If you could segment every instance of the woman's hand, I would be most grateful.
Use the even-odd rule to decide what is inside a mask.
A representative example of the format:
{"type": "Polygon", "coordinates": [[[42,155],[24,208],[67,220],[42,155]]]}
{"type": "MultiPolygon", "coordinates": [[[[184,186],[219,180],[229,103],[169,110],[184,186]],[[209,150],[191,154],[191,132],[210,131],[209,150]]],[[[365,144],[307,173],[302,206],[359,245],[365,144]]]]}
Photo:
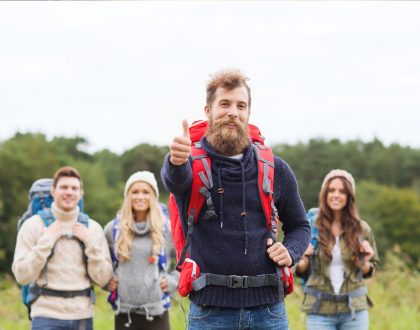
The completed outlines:
{"type": "Polygon", "coordinates": [[[309,259],[312,254],[313,256],[314,250],[314,248],[310,243],[304,254],[302,258],[298,263],[296,269],[297,273],[303,274],[308,268],[309,266],[309,259]]]}
{"type": "Polygon", "coordinates": [[[359,251],[364,255],[364,262],[368,262],[374,255],[374,252],[372,247],[369,242],[370,241],[364,240],[360,245],[359,251]]]}
{"type": "Polygon", "coordinates": [[[168,282],[166,278],[164,277],[162,277],[160,281],[160,287],[163,292],[168,292],[168,282]]]}
{"type": "Polygon", "coordinates": [[[118,288],[118,282],[119,282],[117,277],[114,275],[108,283],[107,286],[107,290],[112,292],[113,291],[117,290],[118,288]]]}
{"type": "Polygon", "coordinates": [[[374,252],[372,247],[369,242],[370,241],[364,240],[365,241],[361,242],[359,250],[363,256],[362,261],[361,259],[362,264],[360,266],[361,269],[363,274],[365,275],[370,273],[372,269],[372,264],[368,261],[371,260],[374,255],[374,252]]]}
{"type": "Polygon", "coordinates": [[[313,255],[314,251],[314,247],[310,244],[309,245],[305,252],[304,251],[304,256],[306,256],[311,257],[309,256],[313,255]]]}

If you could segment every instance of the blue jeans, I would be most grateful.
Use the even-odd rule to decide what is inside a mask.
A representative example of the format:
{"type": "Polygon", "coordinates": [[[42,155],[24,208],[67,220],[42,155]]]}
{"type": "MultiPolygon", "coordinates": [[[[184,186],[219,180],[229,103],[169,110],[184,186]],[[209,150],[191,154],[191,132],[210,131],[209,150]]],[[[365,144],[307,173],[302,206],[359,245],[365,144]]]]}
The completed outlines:
{"type": "Polygon", "coordinates": [[[191,302],[189,316],[189,330],[205,330],[209,329],[242,330],[288,330],[289,326],[284,302],[279,302],[271,305],[251,308],[236,309],[234,308],[225,308],[206,306],[201,306],[191,302]]]}
{"type": "Polygon", "coordinates": [[[93,322],[92,318],[80,320],[63,320],[44,317],[34,317],[32,321],[32,330],[93,330],[93,322]]]}
{"type": "Polygon", "coordinates": [[[367,310],[363,310],[356,313],[356,319],[353,321],[350,313],[340,313],[333,315],[323,315],[307,314],[307,330],[369,330],[369,315],[367,310]]]}

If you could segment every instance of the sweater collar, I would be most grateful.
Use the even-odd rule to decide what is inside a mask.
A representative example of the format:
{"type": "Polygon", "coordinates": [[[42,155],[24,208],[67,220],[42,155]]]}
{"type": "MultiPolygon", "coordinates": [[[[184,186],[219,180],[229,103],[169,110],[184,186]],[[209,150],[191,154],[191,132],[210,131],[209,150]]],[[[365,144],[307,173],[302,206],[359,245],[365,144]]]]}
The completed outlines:
{"type": "Polygon", "coordinates": [[[136,235],[144,235],[148,234],[150,230],[150,226],[149,221],[147,218],[145,221],[137,222],[133,221],[133,229],[136,235]]]}
{"type": "Polygon", "coordinates": [[[60,220],[63,221],[68,221],[77,220],[78,215],[80,210],[78,206],[73,210],[69,211],[65,211],[61,209],[53,202],[51,206],[51,211],[55,218],[60,220]]]}

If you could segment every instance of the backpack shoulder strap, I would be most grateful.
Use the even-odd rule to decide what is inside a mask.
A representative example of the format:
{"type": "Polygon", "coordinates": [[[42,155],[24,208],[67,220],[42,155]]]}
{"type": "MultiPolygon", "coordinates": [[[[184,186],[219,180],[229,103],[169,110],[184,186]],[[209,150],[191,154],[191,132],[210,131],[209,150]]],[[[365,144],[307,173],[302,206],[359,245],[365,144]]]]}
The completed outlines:
{"type": "Polygon", "coordinates": [[[165,221],[163,227],[163,234],[166,235],[170,234],[171,230],[171,226],[169,218],[169,215],[166,215],[164,212],[165,221]]]}
{"type": "Polygon", "coordinates": [[[196,142],[191,146],[192,168],[193,175],[192,179],[190,203],[189,203],[187,215],[189,220],[191,218],[195,223],[197,222],[199,213],[205,201],[207,202],[208,211],[206,212],[208,217],[216,216],[211,198],[210,190],[213,186],[213,181],[211,173],[211,159],[202,148],[200,142],[196,142]]]}
{"type": "MultiPolygon", "coordinates": [[[[262,206],[266,219],[267,229],[271,234],[273,241],[276,242],[278,237],[278,232],[279,222],[278,211],[274,204],[274,171],[275,167],[274,160],[274,156],[272,150],[267,146],[263,144],[258,140],[254,140],[253,145],[258,164],[258,190],[262,206]]],[[[279,296],[284,296],[291,293],[294,287],[294,281],[293,276],[289,268],[284,266],[282,267],[276,266],[276,272],[278,277],[283,284],[278,286],[278,290],[279,296]]]]}
{"type": "MultiPolygon", "coordinates": [[[[81,248],[83,252],[83,259],[85,266],[87,274],[92,283],[93,282],[91,278],[90,277],[88,270],[88,257],[85,250],[85,244],[81,241],[78,239],[77,239],[81,248]]],[[[77,222],[85,226],[87,228],[89,228],[89,216],[86,214],[80,211],[78,217],[77,222]]]]}
{"type": "Polygon", "coordinates": [[[113,218],[112,227],[112,243],[113,247],[114,248],[110,249],[111,254],[111,258],[114,266],[114,270],[118,265],[119,261],[118,259],[118,255],[116,245],[116,241],[119,239],[121,231],[120,220],[117,216],[114,220],[113,218]]]}
{"type": "Polygon", "coordinates": [[[113,234],[112,238],[114,243],[119,239],[121,228],[121,223],[120,218],[116,217],[113,221],[113,229],[112,234],[113,234]]]}
{"type": "Polygon", "coordinates": [[[278,213],[274,203],[273,195],[274,193],[274,157],[272,151],[269,147],[255,141],[253,144],[258,163],[258,187],[260,199],[266,219],[268,230],[273,232],[273,233],[277,238],[278,217],[278,213]]]}
{"type": "Polygon", "coordinates": [[[46,208],[37,212],[37,213],[42,219],[44,223],[45,227],[49,227],[55,220],[55,218],[50,208],[46,208]]]}
{"type": "Polygon", "coordinates": [[[78,218],[78,222],[82,224],[86,227],[88,228],[89,226],[89,216],[86,214],[82,212],[79,212],[78,218]]]}
{"type": "Polygon", "coordinates": [[[171,231],[172,235],[173,243],[176,253],[176,260],[179,261],[180,259],[181,253],[185,245],[185,237],[180,218],[179,210],[178,209],[174,195],[170,193],[168,205],[170,220],[171,231]]]}
{"type": "MultiPolygon", "coordinates": [[[[160,271],[164,271],[167,267],[167,252],[165,244],[164,247],[163,245],[159,254],[158,263],[158,264],[160,271]]],[[[165,221],[163,227],[163,235],[165,236],[170,234],[171,232],[171,225],[168,217],[165,214],[165,221]]]]}
{"type": "Polygon", "coordinates": [[[314,250],[318,247],[319,239],[319,233],[318,229],[315,224],[315,222],[317,218],[319,213],[319,209],[317,208],[311,208],[307,213],[307,218],[309,222],[311,229],[311,245],[313,246],[314,250]]]}
{"type": "MultiPolygon", "coordinates": [[[[177,223],[171,224],[173,231],[174,241],[176,248],[180,243],[185,242],[181,251],[177,250],[178,262],[176,268],[179,270],[187,255],[189,246],[191,244],[194,224],[198,221],[198,216],[205,201],[207,205],[207,210],[203,217],[206,219],[213,219],[217,217],[211,197],[210,189],[213,187],[213,181],[211,171],[211,159],[202,148],[200,142],[196,142],[191,145],[192,170],[193,174],[192,179],[190,200],[187,213],[187,231],[185,239],[182,236],[180,224],[177,223]]],[[[176,204],[172,196],[170,203],[176,206],[176,204]]],[[[173,216],[171,217],[177,220],[177,217],[173,216]]]]}

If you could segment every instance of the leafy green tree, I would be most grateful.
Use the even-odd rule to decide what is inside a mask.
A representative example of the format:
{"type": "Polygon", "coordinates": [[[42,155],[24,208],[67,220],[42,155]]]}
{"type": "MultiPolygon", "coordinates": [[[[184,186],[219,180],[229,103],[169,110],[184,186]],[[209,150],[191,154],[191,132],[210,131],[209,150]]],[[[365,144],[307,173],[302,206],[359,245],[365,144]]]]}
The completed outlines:
{"type": "Polygon", "coordinates": [[[0,145],[0,199],[1,203],[0,216],[0,272],[9,268],[9,262],[12,258],[15,242],[17,220],[26,209],[28,201],[28,190],[35,178],[45,177],[49,177],[57,165],[57,155],[54,149],[46,140],[45,136],[41,134],[18,134],[12,138],[0,145]]]}
{"type": "Polygon", "coordinates": [[[418,224],[420,221],[420,195],[411,189],[406,189],[392,188],[374,183],[365,181],[358,185],[356,193],[356,198],[361,216],[364,219],[370,224],[374,232],[380,256],[383,256],[397,244],[401,249],[401,254],[406,256],[406,262],[413,266],[419,265],[420,245],[418,238],[420,235],[420,228],[418,224]]]}
{"type": "Polygon", "coordinates": [[[51,145],[55,148],[58,154],[64,157],[62,160],[66,164],[68,161],[68,159],[75,160],[83,160],[88,161],[92,160],[92,156],[88,153],[82,150],[83,147],[88,145],[88,141],[84,138],[78,136],[73,138],[63,137],[56,137],[51,141],[51,145]]]}
{"type": "Polygon", "coordinates": [[[123,169],[124,179],[125,180],[132,174],[137,171],[142,170],[146,170],[150,171],[154,173],[157,180],[159,186],[159,190],[165,191],[164,190],[160,177],[160,170],[162,166],[165,155],[169,151],[168,147],[159,147],[147,144],[141,144],[127,151],[122,154],[121,159],[123,169]]]}
{"type": "Polygon", "coordinates": [[[121,183],[115,187],[110,187],[107,181],[107,179],[103,168],[100,163],[92,164],[81,161],[77,162],[75,161],[72,165],[78,169],[82,177],[84,186],[84,200],[85,210],[90,216],[92,218],[96,220],[103,225],[104,225],[110,220],[114,218],[117,211],[121,205],[123,188],[121,183]]]}
{"type": "Polygon", "coordinates": [[[317,204],[320,185],[325,175],[333,168],[341,168],[350,171],[357,181],[368,180],[391,186],[404,187],[414,187],[415,183],[420,177],[420,150],[394,144],[388,147],[384,146],[382,142],[377,139],[367,143],[356,140],[343,143],[336,139],[328,141],[321,139],[311,139],[307,144],[300,143],[295,145],[280,144],[273,146],[273,152],[286,160],[293,169],[297,177],[302,197],[307,208],[317,204]]]}
{"type": "Polygon", "coordinates": [[[418,240],[420,236],[420,198],[412,191],[408,189],[399,189],[385,188],[383,191],[373,203],[372,207],[375,211],[375,217],[382,220],[382,225],[390,243],[399,245],[403,253],[407,254],[411,258],[410,263],[415,265],[419,263],[420,249],[420,244],[418,240]]]}
{"type": "Polygon", "coordinates": [[[113,153],[107,149],[95,153],[93,157],[95,163],[98,163],[102,167],[108,184],[112,187],[117,187],[124,179],[123,169],[122,166],[121,157],[113,153]]]}

